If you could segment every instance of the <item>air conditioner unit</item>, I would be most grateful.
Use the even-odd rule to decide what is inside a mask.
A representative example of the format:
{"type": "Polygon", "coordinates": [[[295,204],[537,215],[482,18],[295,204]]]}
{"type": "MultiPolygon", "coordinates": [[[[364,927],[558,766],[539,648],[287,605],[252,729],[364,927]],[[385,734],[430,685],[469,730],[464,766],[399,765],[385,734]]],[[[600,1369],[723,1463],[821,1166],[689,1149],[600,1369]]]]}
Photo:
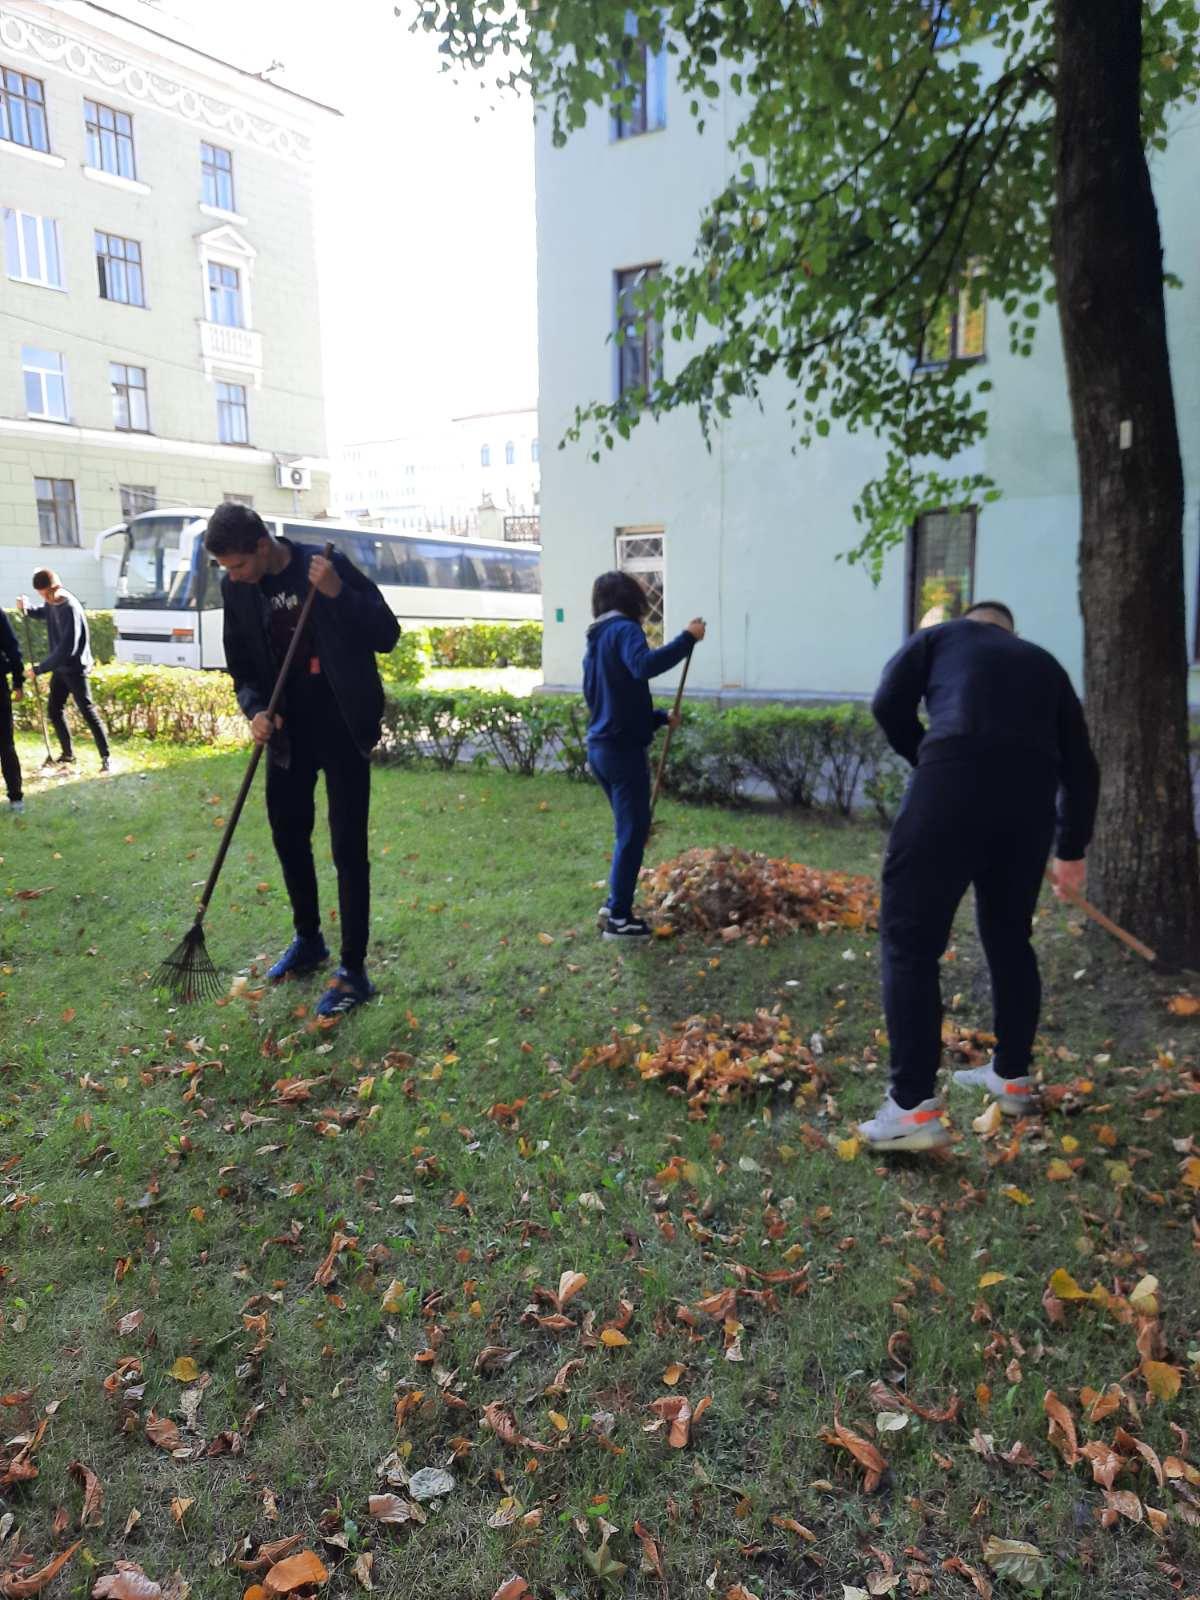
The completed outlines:
{"type": "Polygon", "coordinates": [[[277,484],[280,488],[296,490],[308,490],[311,486],[311,469],[305,466],[277,464],[276,470],[277,484]]]}

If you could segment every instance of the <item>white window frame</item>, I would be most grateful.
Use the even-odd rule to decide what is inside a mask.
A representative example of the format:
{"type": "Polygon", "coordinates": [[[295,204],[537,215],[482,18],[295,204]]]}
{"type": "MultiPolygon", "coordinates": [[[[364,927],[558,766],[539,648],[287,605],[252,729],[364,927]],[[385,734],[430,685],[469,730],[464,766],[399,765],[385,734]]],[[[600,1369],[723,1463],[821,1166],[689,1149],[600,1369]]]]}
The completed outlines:
{"type": "Polygon", "coordinates": [[[666,558],[665,527],[661,524],[624,525],[617,528],[615,534],[615,564],[617,569],[640,579],[641,575],[656,574],[659,578],[663,600],[661,625],[663,634],[662,644],[666,637],[666,558]],[[635,542],[657,538],[659,546],[658,556],[628,555],[628,550],[635,542]]]}
{"type": "MultiPolygon", "coordinates": [[[[71,549],[80,547],[80,521],[78,495],[78,486],[76,480],[48,477],[42,474],[34,473],[35,509],[38,519],[39,547],[47,549],[71,549]],[[71,491],[70,502],[73,526],[70,531],[74,533],[73,541],[60,540],[49,542],[42,540],[40,504],[37,488],[38,481],[52,484],[69,483],[71,491]]],[[[54,507],[56,529],[58,524],[58,499],[55,495],[51,501],[54,507]]]]}
{"type": "Polygon", "coordinates": [[[113,405],[113,426],[116,431],[136,433],[150,433],[148,398],[148,374],[145,368],[122,362],[110,361],[110,387],[113,405]],[[141,396],[140,408],[141,412],[140,421],[135,418],[135,403],[137,395],[141,396]],[[128,376],[132,373],[140,373],[142,380],[140,385],[131,383],[128,376]],[[119,418],[123,408],[126,419],[123,423],[119,418]]]}
{"type": "Polygon", "coordinates": [[[99,229],[93,229],[93,243],[97,265],[100,298],[108,303],[146,309],[145,264],[140,241],[99,229]],[[114,254],[109,247],[115,242],[124,248],[125,254],[114,254]],[[132,298],[131,287],[135,280],[141,298],[132,298]],[[124,296],[111,292],[122,281],[125,291],[124,296]],[[138,252],[136,262],[128,255],[130,245],[138,252]],[[113,263],[112,267],[103,268],[101,284],[101,263],[113,263]],[[100,240],[104,240],[104,249],[100,248],[100,240]]]}
{"type": "Polygon", "coordinates": [[[225,445],[244,447],[249,445],[249,386],[243,383],[227,379],[216,379],[218,442],[225,445]],[[224,438],[222,430],[222,420],[223,410],[227,407],[232,411],[240,408],[245,420],[245,438],[224,438]],[[241,391],[242,400],[239,408],[223,395],[221,390],[236,389],[241,391]]]}
{"type": "Polygon", "coordinates": [[[7,274],[10,280],[66,292],[63,277],[64,269],[61,228],[58,219],[5,206],[3,211],[5,227],[5,241],[7,274]],[[31,222],[36,230],[37,270],[31,270],[25,228],[31,222]],[[57,281],[45,274],[49,252],[47,248],[47,239],[52,239],[59,275],[57,281]]]}
{"type": "Polygon", "coordinates": [[[70,404],[65,357],[62,352],[51,351],[35,346],[22,346],[21,353],[23,391],[29,419],[65,423],[70,422],[70,404]],[[60,379],[63,401],[63,411],[61,415],[48,408],[48,389],[47,378],[56,378],[60,379]],[[41,399],[41,410],[28,410],[28,393],[27,380],[32,374],[37,374],[41,399]],[[38,355],[53,356],[57,362],[57,367],[44,366],[27,359],[38,355]]]}
{"type": "Polygon", "coordinates": [[[236,192],[234,178],[232,150],[214,144],[207,140],[201,140],[202,203],[213,211],[229,215],[236,215],[236,192]],[[215,161],[208,161],[209,150],[228,157],[229,163],[228,169],[223,168],[215,161]],[[227,179],[229,204],[222,205],[220,195],[222,178],[227,179]],[[210,172],[213,178],[211,199],[207,191],[210,172]]]}
{"type": "Polygon", "coordinates": [[[247,330],[254,330],[253,281],[257,250],[231,225],[223,225],[201,234],[197,240],[201,278],[202,308],[202,320],[212,325],[209,273],[210,264],[231,268],[238,272],[242,320],[240,326],[247,330]]]}
{"type": "Polygon", "coordinates": [[[85,148],[87,156],[87,167],[92,171],[119,178],[131,183],[139,182],[133,113],[86,96],[83,103],[85,127],[85,148]],[[127,142],[129,171],[122,171],[123,146],[127,142]],[[106,111],[112,117],[113,128],[105,128],[103,115],[106,111]],[[123,131],[117,124],[122,117],[128,125],[128,131],[123,131]],[[106,156],[111,153],[116,166],[107,165],[106,156]],[[91,110],[95,111],[95,132],[92,131],[91,110]]]}

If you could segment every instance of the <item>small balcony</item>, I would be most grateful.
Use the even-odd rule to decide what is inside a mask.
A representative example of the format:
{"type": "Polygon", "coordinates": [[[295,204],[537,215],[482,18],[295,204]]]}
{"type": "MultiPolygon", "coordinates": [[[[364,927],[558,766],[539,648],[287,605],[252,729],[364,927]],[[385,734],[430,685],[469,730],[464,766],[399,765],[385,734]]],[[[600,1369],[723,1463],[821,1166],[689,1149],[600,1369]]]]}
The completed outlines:
{"type": "Polygon", "coordinates": [[[249,376],[255,387],[261,387],[263,366],[262,335],[257,331],[205,321],[199,323],[202,355],[206,376],[212,379],[216,374],[216,369],[226,373],[231,371],[249,376]]]}

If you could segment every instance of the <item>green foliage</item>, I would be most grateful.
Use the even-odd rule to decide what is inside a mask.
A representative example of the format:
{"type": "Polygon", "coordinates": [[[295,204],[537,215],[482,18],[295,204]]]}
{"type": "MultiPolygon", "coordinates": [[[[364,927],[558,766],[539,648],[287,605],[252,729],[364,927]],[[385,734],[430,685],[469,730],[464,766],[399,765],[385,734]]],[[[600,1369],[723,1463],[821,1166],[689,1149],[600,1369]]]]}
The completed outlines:
{"type": "MultiPolygon", "coordinates": [[[[782,393],[794,415],[801,446],[839,426],[876,435],[884,446],[884,470],[862,490],[856,510],[862,537],[849,559],[866,561],[874,575],[919,512],[996,498],[992,479],[955,461],[986,434],[988,382],[969,360],[919,367],[915,359],[974,263],[968,294],[1004,316],[1013,352],[1029,354],[1043,303],[1052,300],[1050,222],[1053,200],[1054,6],[1027,0],[915,0],[903,5],[865,5],[859,0],[783,5],[776,0],[733,0],[720,6],[665,0],[596,7],[587,0],[524,0],[506,7],[469,0],[416,0],[417,24],[438,34],[447,64],[492,65],[497,86],[528,84],[560,145],[597,109],[628,107],[644,74],[642,47],[668,50],[691,115],[701,126],[720,102],[729,127],[729,178],[702,215],[694,254],[645,284],[638,305],[660,321],[680,355],[646,391],[579,406],[569,437],[590,436],[595,458],[645,416],[695,406],[706,432],[745,401],[782,393]]],[[[1148,0],[1143,9],[1142,123],[1147,144],[1162,148],[1172,108],[1195,101],[1200,86],[1200,12],[1194,0],[1148,0]]]]}
{"type": "Polygon", "coordinates": [[[380,674],[385,684],[404,685],[417,685],[423,680],[428,663],[427,647],[422,632],[418,631],[403,631],[395,648],[388,654],[377,657],[380,674]]]}
{"type": "Polygon", "coordinates": [[[527,622],[518,624],[478,623],[452,627],[430,627],[424,635],[431,666],[447,668],[483,669],[510,666],[536,668],[541,667],[543,626],[539,622],[527,622]]]}
{"type": "MultiPolygon", "coordinates": [[[[94,701],[111,735],[117,739],[137,735],[178,745],[210,745],[238,735],[245,725],[229,678],[225,674],[170,667],[111,662],[94,670],[90,677],[94,701]]],[[[37,700],[29,688],[14,708],[17,727],[26,731],[40,731],[37,700]]]]}
{"type": "MultiPolygon", "coordinates": [[[[115,624],[112,610],[86,611],[93,657],[98,665],[110,662],[115,658],[115,624]]],[[[28,624],[36,660],[43,659],[49,648],[45,621],[29,619],[28,624]]],[[[10,609],[7,614],[17,636],[23,655],[27,652],[25,621],[15,609],[10,609]]]]}

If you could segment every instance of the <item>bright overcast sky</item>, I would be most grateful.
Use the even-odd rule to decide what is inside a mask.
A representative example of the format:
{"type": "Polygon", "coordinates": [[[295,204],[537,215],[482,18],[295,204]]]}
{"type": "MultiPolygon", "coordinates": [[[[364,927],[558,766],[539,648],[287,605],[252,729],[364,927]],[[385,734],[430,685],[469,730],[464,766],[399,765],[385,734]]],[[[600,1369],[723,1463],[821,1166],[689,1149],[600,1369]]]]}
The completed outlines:
{"type": "Polygon", "coordinates": [[[397,19],[391,0],[160,0],[159,11],[186,20],[207,49],[253,71],[284,62],[274,80],[340,108],[343,121],[331,120],[317,188],[326,393],[330,443],[385,437],[453,415],[534,404],[537,395],[535,262],[532,131],[528,102],[485,94],[475,79],[442,73],[434,41],[408,30],[414,0],[401,0],[405,16],[397,19]]]}

